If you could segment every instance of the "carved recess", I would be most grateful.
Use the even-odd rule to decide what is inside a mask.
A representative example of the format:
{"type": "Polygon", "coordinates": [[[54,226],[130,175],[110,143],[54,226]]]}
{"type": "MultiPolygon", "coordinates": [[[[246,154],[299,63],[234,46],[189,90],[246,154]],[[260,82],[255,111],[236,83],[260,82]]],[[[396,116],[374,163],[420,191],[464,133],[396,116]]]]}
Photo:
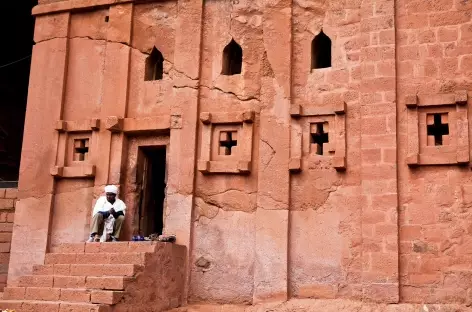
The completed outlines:
{"type": "Polygon", "coordinates": [[[243,112],[217,113],[202,112],[200,115],[200,120],[202,124],[202,135],[201,154],[198,163],[198,170],[204,174],[219,173],[248,174],[251,170],[253,131],[253,125],[255,117],[254,111],[247,111],[243,112]]]}
{"type": "Polygon", "coordinates": [[[406,162],[410,167],[422,165],[466,164],[470,162],[469,143],[468,108],[467,106],[468,96],[466,91],[459,91],[455,93],[427,95],[414,95],[405,97],[405,104],[408,110],[408,153],[406,162]]]}
{"type": "Polygon", "coordinates": [[[346,130],[346,105],[344,101],[340,100],[327,107],[314,107],[304,108],[298,105],[292,105],[291,110],[291,116],[299,121],[300,129],[300,135],[292,135],[293,145],[299,147],[292,151],[289,166],[290,171],[296,173],[302,170],[304,162],[323,162],[327,166],[331,166],[338,171],[344,171],[346,168],[346,140],[345,136],[346,130]]]}
{"type": "Polygon", "coordinates": [[[100,128],[100,119],[88,119],[90,120],[72,121],[68,121],[60,120],[56,122],[55,130],[59,133],[56,148],[56,162],[51,169],[51,175],[58,178],[90,178],[95,176],[95,167],[93,159],[94,145],[97,140],[97,135],[100,128]]]}

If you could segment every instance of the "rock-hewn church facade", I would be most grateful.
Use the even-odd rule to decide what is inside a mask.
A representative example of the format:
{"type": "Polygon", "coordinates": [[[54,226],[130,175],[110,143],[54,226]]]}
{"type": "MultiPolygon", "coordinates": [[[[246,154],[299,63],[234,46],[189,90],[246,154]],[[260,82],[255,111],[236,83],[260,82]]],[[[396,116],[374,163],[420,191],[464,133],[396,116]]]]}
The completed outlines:
{"type": "Polygon", "coordinates": [[[187,305],[199,311],[222,311],[220,306],[194,307],[193,303],[251,305],[290,301],[271,310],[338,311],[392,304],[391,311],[417,311],[413,304],[441,304],[445,309],[463,309],[472,302],[472,177],[471,165],[472,43],[472,1],[462,0],[168,0],[164,1],[102,0],[40,0],[32,12],[36,20],[28,101],[8,277],[3,303],[21,311],[50,304],[57,311],[156,311],[187,305]],[[107,184],[115,184],[128,209],[121,243],[83,244],[89,235],[92,205],[107,184]],[[132,236],[163,232],[177,235],[176,245],[128,242],[132,236]]]}

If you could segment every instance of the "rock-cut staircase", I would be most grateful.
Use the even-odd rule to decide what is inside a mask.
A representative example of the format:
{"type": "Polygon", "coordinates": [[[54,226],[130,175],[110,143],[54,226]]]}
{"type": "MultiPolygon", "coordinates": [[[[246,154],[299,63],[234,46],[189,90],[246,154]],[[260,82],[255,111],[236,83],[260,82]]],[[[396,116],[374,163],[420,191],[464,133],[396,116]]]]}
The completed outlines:
{"type": "Polygon", "coordinates": [[[185,260],[186,252],[185,247],[169,243],[151,242],[118,242],[116,243],[94,243],[64,244],[54,249],[52,253],[46,254],[44,265],[38,265],[34,267],[32,275],[21,276],[14,288],[10,285],[5,288],[3,298],[0,302],[0,309],[11,309],[17,312],[121,312],[160,311],[180,306],[183,286],[185,260]]]}

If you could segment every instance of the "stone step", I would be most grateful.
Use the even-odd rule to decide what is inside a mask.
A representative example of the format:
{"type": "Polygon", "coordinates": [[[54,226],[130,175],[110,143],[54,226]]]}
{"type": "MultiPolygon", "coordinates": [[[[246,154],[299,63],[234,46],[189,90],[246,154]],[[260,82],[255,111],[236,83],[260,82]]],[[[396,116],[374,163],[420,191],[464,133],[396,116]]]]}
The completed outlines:
{"type": "Polygon", "coordinates": [[[61,312],[111,312],[112,308],[108,305],[102,304],[80,303],[67,302],[55,301],[46,301],[12,300],[0,300],[0,309],[8,309],[13,310],[16,312],[48,311],[61,312]]]}
{"type": "Polygon", "coordinates": [[[42,287],[5,287],[4,298],[6,300],[23,300],[46,301],[82,302],[89,303],[106,304],[113,305],[117,303],[122,299],[124,292],[120,291],[89,289],[58,288],[42,287]]]}
{"type": "Polygon", "coordinates": [[[142,265],[128,264],[106,264],[102,265],[86,264],[75,264],[70,266],[70,275],[73,276],[124,276],[131,277],[142,271],[144,267],[142,265]]]}
{"type": "Polygon", "coordinates": [[[117,290],[124,290],[127,285],[135,279],[133,277],[117,276],[80,276],[46,275],[28,275],[20,277],[18,284],[19,287],[43,287],[66,288],[81,288],[94,289],[117,290]]]}
{"type": "Polygon", "coordinates": [[[106,253],[140,252],[154,252],[164,243],[147,241],[145,242],[117,242],[95,243],[78,243],[62,244],[51,249],[52,253],[106,253]]]}
{"type": "Polygon", "coordinates": [[[128,277],[117,276],[99,277],[95,277],[86,277],[85,286],[88,289],[116,290],[125,290],[127,286],[135,280],[134,278],[128,277]]]}
{"type": "MultiPolygon", "coordinates": [[[[125,252],[121,253],[50,253],[45,255],[45,264],[43,267],[35,265],[34,270],[43,273],[37,273],[41,275],[48,274],[53,274],[54,270],[53,265],[87,264],[133,264],[144,265],[147,259],[151,257],[153,253],[143,252],[125,252]]],[[[64,268],[59,266],[59,269],[64,268]]]]}
{"type": "Polygon", "coordinates": [[[144,266],[137,264],[71,264],[69,265],[62,265],[54,267],[52,272],[45,272],[50,270],[50,268],[44,267],[40,267],[38,271],[33,275],[37,276],[50,275],[59,275],[82,276],[133,276],[142,270],[144,266]],[[38,274],[38,272],[43,273],[50,273],[48,274],[38,274]]]}

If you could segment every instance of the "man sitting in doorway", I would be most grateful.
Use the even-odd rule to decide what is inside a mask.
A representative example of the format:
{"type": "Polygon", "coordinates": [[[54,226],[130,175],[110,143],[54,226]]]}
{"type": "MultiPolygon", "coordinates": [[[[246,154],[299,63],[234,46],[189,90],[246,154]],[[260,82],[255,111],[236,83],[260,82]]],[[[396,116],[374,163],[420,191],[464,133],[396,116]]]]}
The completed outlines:
{"type": "Polygon", "coordinates": [[[125,217],[126,206],[124,202],[117,198],[117,187],[113,185],[109,185],[105,187],[105,196],[101,196],[97,201],[94,207],[92,215],[92,222],[91,235],[87,242],[99,242],[104,230],[105,224],[107,220],[114,221],[112,233],[110,237],[111,241],[118,241],[121,230],[125,217]]]}

